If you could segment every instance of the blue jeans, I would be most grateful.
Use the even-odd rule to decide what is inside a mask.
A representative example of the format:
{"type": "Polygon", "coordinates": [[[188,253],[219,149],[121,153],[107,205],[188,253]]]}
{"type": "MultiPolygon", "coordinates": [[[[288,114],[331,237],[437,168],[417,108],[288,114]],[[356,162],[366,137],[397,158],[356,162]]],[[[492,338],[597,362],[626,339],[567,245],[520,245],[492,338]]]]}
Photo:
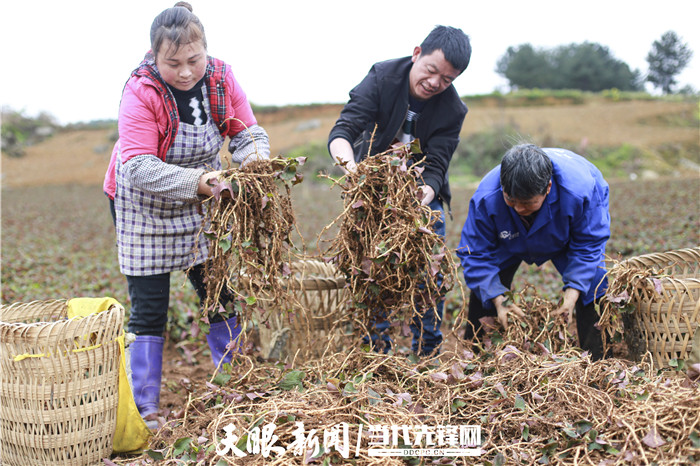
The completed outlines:
{"type": "MultiPolygon", "coordinates": [[[[412,336],[412,351],[420,356],[431,354],[437,347],[438,351],[443,339],[443,335],[440,329],[444,308],[444,300],[441,296],[435,310],[434,308],[419,310],[419,314],[415,315],[410,325],[412,336]]],[[[379,352],[388,353],[392,345],[392,341],[388,334],[390,322],[380,317],[378,322],[371,323],[372,331],[370,335],[373,349],[379,352]]],[[[428,205],[432,210],[440,212],[440,218],[433,226],[434,232],[444,239],[446,234],[444,209],[440,200],[435,199],[428,205]]],[[[442,286],[442,276],[438,275],[438,285],[442,286]]],[[[364,336],[363,342],[368,345],[369,339],[364,336]]]]}

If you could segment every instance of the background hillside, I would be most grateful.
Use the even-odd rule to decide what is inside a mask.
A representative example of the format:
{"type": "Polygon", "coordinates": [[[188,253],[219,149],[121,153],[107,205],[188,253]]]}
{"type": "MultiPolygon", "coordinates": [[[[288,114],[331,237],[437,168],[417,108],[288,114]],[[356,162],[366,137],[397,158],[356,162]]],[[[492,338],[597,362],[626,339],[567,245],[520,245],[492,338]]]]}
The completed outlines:
{"type": "MultiPolygon", "coordinates": [[[[518,139],[525,138],[541,145],[567,147],[585,155],[598,165],[608,177],[672,175],[680,173],[697,172],[700,167],[700,152],[697,98],[652,99],[641,94],[636,97],[617,93],[599,94],[586,94],[575,92],[557,94],[529,91],[515,94],[466,97],[465,101],[470,108],[461,133],[462,141],[451,166],[452,183],[478,180],[483,173],[497,163],[504,150],[518,139]]],[[[2,188],[76,183],[89,185],[101,183],[116,135],[116,124],[102,123],[98,128],[74,126],[56,130],[54,135],[37,144],[25,147],[23,157],[10,157],[3,150],[2,165],[2,188]]],[[[309,157],[307,172],[331,169],[331,161],[326,149],[326,138],[341,109],[342,105],[310,105],[306,106],[255,109],[259,122],[269,132],[273,153],[288,156],[304,155],[309,157]]]]}

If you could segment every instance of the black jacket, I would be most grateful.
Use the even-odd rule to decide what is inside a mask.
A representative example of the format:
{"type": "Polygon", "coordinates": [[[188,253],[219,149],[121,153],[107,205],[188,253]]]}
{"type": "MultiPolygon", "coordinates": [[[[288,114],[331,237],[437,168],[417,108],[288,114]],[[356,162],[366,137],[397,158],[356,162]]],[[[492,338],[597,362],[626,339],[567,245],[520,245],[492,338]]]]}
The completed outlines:
{"type": "MultiPolygon", "coordinates": [[[[409,96],[409,73],[412,65],[411,56],[376,63],[360,84],[350,91],[350,99],[343,109],[329,136],[329,143],[339,136],[353,144],[356,162],[367,156],[370,138],[376,122],[377,128],[371,150],[371,155],[386,151],[393,141],[406,116],[409,96]]],[[[468,110],[457,94],[455,88],[451,85],[444,91],[428,100],[416,124],[416,136],[420,143],[422,152],[425,157],[425,169],[422,175],[424,180],[449,207],[451,196],[448,180],[448,167],[453,154],[457,147],[463,122],[468,110]]]]}

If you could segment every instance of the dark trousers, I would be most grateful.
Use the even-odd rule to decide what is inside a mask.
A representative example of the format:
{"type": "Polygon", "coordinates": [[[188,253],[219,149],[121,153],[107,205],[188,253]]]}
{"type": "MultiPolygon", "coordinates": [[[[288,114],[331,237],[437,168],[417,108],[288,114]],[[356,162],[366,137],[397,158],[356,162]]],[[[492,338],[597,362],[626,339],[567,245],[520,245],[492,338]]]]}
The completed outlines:
{"type": "MultiPolygon", "coordinates": [[[[583,305],[583,293],[575,304],[577,330],[579,345],[582,349],[590,352],[593,360],[600,360],[603,356],[603,345],[601,331],[594,326],[598,323],[599,317],[595,310],[595,302],[583,305]]],[[[497,312],[495,308],[485,308],[479,298],[471,290],[468,306],[468,321],[465,332],[465,339],[470,340],[481,337],[484,331],[479,320],[483,317],[497,317],[497,312]]],[[[510,288],[515,274],[519,268],[520,262],[499,272],[500,281],[505,287],[510,288]]]]}
{"type": "MultiPolygon", "coordinates": [[[[170,291],[170,272],[147,276],[126,276],[131,304],[131,309],[128,327],[129,331],[138,335],[145,335],[162,336],[167,325],[170,291]]],[[[185,272],[199,299],[200,305],[206,300],[205,264],[198,264],[185,272]]],[[[232,300],[230,294],[224,289],[219,303],[225,307],[232,300]]],[[[224,316],[215,311],[209,314],[209,322],[213,323],[224,320],[224,316]]]]}

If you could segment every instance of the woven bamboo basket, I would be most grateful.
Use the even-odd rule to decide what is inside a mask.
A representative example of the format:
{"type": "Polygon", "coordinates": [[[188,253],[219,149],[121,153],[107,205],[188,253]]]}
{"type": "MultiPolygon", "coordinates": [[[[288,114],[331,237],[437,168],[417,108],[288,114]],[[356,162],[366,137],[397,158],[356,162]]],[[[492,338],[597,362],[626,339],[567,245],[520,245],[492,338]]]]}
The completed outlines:
{"type": "Polygon", "coordinates": [[[292,310],[281,309],[273,303],[263,300],[264,312],[258,327],[263,358],[281,360],[297,356],[304,358],[319,357],[327,350],[339,350],[343,336],[348,326],[344,310],[349,295],[345,285],[345,280],[332,264],[311,260],[301,260],[291,264],[291,276],[286,279],[287,289],[291,295],[292,310]]]}
{"type": "Polygon", "coordinates": [[[621,262],[610,272],[615,277],[616,270],[622,270],[631,268],[646,272],[646,276],[641,275],[628,289],[634,312],[625,316],[623,320],[625,327],[625,338],[631,358],[639,360],[646,352],[650,353],[658,367],[666,366],[671,359],[687,359],[690,352],[694,335],[700,325],[700,247],[637,256],[621,262]]]}
{"type": "Polygon", "coordinates": [[[120,355],[117,337],[123,333],[124,308],[113,305],[109,310],[81,318],[67,319],[67,301],[57,300],[0,305],[0,465],[83,465],[102,464],[102,458],[108,458],[112,451],[112,438],[115,431],[118,397],[118,379],[120,355]]]}

